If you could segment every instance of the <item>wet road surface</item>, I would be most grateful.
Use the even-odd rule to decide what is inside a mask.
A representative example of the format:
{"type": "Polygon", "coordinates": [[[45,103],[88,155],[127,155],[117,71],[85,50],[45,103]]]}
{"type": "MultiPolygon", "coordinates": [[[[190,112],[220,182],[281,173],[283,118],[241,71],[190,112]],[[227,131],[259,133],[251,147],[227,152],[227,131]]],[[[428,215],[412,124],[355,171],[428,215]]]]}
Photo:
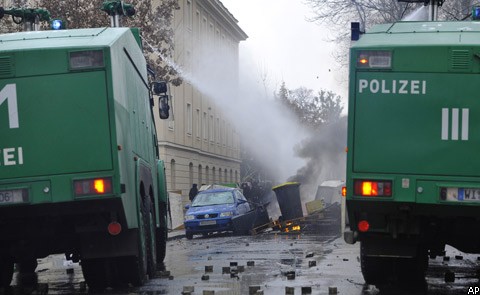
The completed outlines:
{"type": "MultiPolygon", "coordinates": [[[[387,287],[380,290],[373,286],[365,285],[360,270],[358,245],[347,245],[339,236],[327,236],[296,234],[267,233],[254,236],[217,235],[206,238],[196,238],[188,240],[181,236],[169,241],[167,245],[167,257],[165,261],[165,270],[141,288],[129,288],[118,290],[107,289],[103,294],[144,294],[149,295],[170,294],[247,294],[257,288],[265,294],[277,295],[284,294],[328,294],[336,289],[339,294],[355,295],[376,294],[480,294],[477,271],[480,264],[476,255],[466,255],[452,248],[447,248],[448,260],[441,257],[431,259],[424,290],[411,290],[408,285],[387,287]],[[445,283],[445,272],[453,272],[453,282],[445,283]],[[193,289],[193,293],[183,292],[193,289]]],[[[90,294],[83,278],[79,264],[65,261],[61,254],[40,260],[36,272],[36,277],[21,278],[16,273],[13,283],[14,287],[6,293],[13,294],[90,294]],[[38,285],[31,287],[32,281],[36,281],[38,285]]]]}

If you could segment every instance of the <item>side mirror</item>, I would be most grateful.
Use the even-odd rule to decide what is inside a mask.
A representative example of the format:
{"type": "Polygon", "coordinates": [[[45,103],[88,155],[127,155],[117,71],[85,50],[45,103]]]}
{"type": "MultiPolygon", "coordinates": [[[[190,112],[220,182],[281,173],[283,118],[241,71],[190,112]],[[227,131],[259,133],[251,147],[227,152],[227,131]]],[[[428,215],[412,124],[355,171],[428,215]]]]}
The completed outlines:
{"type": "Polygon", "coordinates": [[[168,82],[162,81],[156,81],[152,83],[152,90],[155,95],[159,95],[166,94],[168,90],[167,83],[168,82]]]}
{"type": "Polygon", "coordinates": [[[159,97],[159,114],[161,119],[168,119],[169,117],[169,113],[170,107],[168,102],[169,98],[168,95],[164,94],[159,97]]]}
{"type": "Polygon", "coordinates": [[[187,206],[186,204],[184,208],[187,210],[190,208],[190,204],[187,204],[187,206]]]}

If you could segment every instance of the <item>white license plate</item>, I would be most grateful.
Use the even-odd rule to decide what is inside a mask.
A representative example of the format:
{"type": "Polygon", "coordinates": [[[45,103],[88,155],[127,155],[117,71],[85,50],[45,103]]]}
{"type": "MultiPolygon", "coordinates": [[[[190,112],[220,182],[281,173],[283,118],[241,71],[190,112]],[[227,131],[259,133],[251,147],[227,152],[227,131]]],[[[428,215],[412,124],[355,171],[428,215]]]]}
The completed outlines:
{"type": "Polygon", "coordinates": [[[216,221],[214,220],[209,220],[205,221],[200,221],[200,226],[213,225],[217,224],[216,223],[216,221]]]}
{"type": "Polygon", "coordinates": [[[17,190],[6,190],[0,191],[0,205],[3,204],[22,203],[24,202],[23,192],[22,188],[17,190]]]}
{"type": "Polygon", "coordinates": [[[480,202],[480,189],[464,188],[447,188],[447,201],[467,201],[480,202]]]}

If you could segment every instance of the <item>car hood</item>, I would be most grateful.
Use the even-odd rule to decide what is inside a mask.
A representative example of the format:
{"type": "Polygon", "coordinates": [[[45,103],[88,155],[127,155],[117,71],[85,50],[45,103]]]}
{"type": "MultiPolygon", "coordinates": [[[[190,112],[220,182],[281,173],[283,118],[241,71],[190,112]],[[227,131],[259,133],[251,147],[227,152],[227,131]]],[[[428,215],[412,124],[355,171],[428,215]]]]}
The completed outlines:
{"type": "Polygon", "coordinates": [[[222,204],[218,205],[214,205],[198,207],[190,207],[187,212],[187,214],[203,214],[218,213],[228,211],[235,211],[235,205],[233,204],[222,204]]]}

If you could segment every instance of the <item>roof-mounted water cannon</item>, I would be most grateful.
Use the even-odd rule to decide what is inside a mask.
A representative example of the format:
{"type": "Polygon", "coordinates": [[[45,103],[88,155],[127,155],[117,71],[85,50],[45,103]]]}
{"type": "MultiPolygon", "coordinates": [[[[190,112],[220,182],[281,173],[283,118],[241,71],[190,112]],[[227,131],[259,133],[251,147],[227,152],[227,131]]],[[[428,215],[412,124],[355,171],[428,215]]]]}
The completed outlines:
{"type": "Polygon", "coordinates": [[[14,23],[19,24],[24,23],[24,31],[38,31],[40,28],[40,22],[45,21],[50,22],[50,14],[47,10],[38,8],[34,9],[30,8],[17,8],[5,9],[2,7],[0,7],[0,19],[7,15],[11,15],[14,23]]]}
{"type": "Polygon", "coordinates": [[[424,3],[425,6],[429,6],[429,21],[436,21],[438,17],[438,7],[442,6],[445,0],[397,0],[398,2],[417,3],[424,3]]]}
{"type": "Polygon", "coordinates": [[[111,20],[111,26],[114,27],[120,27],[122,26],[121,21],[121,17],[126,16],[130,17],[134,15],[135,14],[135,10],[132,4],[128,4],[123,1],[119,0],[114,0],[110,1],[105,1],[102,6],[101,10],[105,12],[110,16],[111,20]]]}

